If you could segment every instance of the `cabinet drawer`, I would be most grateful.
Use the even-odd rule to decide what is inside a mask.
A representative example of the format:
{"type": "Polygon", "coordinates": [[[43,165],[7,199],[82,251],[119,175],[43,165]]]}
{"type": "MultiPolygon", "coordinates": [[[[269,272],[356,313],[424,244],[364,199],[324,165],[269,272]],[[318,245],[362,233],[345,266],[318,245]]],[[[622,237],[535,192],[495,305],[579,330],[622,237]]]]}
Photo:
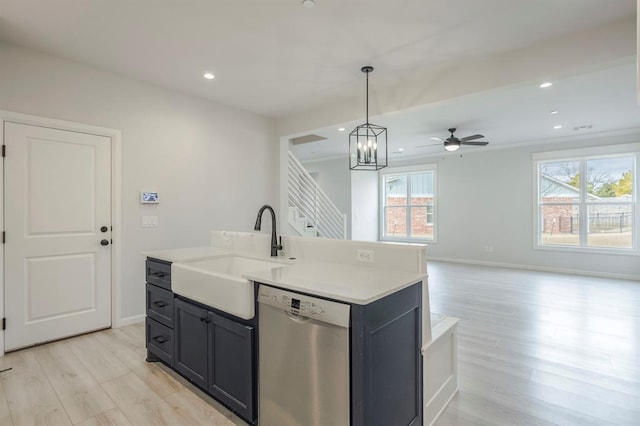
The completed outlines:
{"type": "Polygon", "coordinates": [[[146,346],[149,351],[168,364],[173,367],[174,363],[174,331],[168,327],[150,318],[146,318],[146,346]]]}
{"type": "Polygon", "coordinates": [[[147,283],[146,288],[146,298],[147,316],[171,328],[174,328],[174,294],[170,291],[147,283]]]}
{"type": "Polygon", "coordinates": [[[170,263],[166,263],[159,261],[151,259],[146,259],[146,280],[147,282],[169,290],[171,290],[171,267],[170,263]]]}

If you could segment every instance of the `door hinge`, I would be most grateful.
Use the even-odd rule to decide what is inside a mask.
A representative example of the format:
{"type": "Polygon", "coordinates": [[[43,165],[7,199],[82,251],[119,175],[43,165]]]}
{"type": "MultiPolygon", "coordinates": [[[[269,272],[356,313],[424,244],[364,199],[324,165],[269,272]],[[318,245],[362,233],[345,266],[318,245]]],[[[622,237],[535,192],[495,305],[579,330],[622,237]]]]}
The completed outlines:
{"type": "Polygon", "coordinates": [[[6,145],[3,144],[2,147],[2,157],[5,157],[6,155],[6,145]]]}
{"type": "Polygon", "coordinates": [[[6,330],[6,317],[5,317],[3,318],[2,319],[2,330],[6,330]]]}
{"type": "Polygon", "coordinates": [[[2,233],[2,244],[5,244],[6,240],[6,233],[4,230],[2,233]]]}

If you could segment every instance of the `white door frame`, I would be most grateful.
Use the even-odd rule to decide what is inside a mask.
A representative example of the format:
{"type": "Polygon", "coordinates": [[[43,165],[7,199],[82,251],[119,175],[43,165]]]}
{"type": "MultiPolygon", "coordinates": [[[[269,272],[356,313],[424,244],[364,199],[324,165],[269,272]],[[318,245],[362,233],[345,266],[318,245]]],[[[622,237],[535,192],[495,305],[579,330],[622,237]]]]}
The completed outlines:
{"type": "MultiPolygon", "coordinates": [[[[0,145],[4,145],[4,121],[30,125],[39,126],[109,137],[111,141],[111,221],[113,228],[112,236],[115,243],[111,247],[112,251],[111,266],[111,322],[113,329],[122,326],[121,307],[121,258],[122,254],[121,207],[121,131],[113,129],[25,114],[8,111],[0,110],[0,145]]],[[[4,294],[5,285],[4,280],[4,244],[0,244],[0,319],[5,317],[4,309],[5,305],[4,294]]],[[[4,188],[4,163],[0,161],[0,188],[4,188]]],[[[4,331],[0,329],[0,356],[4,355],[4,331]]],[[[0,226],[4,225],[4,207],[0,211],[0,226]]],[[[0,190],[0,205],[4,206],[3,190],[0,190]]],[[[7,152],[8,157],[12,154],[7,152]]]]}

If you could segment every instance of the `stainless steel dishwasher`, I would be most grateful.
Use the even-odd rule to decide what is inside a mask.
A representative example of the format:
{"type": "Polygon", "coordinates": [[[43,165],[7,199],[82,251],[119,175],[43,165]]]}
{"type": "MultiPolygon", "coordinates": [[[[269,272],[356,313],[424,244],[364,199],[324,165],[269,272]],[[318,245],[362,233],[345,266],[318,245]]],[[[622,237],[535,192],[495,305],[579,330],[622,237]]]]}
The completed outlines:
{"type": "Polygon", "coordinates": [[[329,301],[279,289],[260,284],[258,295],[259,309],[259,426],[337,426],[348,425],[350,420],[349,318],[351,309],[348,304],[329,301]]]}

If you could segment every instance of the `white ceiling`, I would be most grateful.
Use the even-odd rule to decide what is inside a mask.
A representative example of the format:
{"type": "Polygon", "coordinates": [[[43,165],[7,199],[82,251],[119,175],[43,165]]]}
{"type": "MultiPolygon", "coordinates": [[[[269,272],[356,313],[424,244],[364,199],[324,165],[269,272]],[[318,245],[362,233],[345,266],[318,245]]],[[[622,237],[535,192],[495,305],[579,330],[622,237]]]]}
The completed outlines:
{"type": "MultiPolygon", "coordinates": [[[[636,63],[630,58],[604,69],[555,81],[550,88],[543,89],[534,83],[484,92],[379,117],[372,117],[369,122],[388,127],[390,163],[418,156],[438,155],[445,152],[441,143],[430,137],[448,138],[447,127],[458,127],[457,136],[462,137],[478,133],[483,134],[490,143],[488,147],[477,147],[463,146],[457,153],[505,147],[518,143],[547,143],[551,141],[629,130],[640,131],[640,110],[636,97],[636,63]],[[403,154],[397,153],[399,148],[404,148],[403,154]],[[562,125],[562,129],[553,129],[557,125],[562,125]],[[555,110],[559,112],[554,115],[549,114],[555,110]]],[[[340,133],[337,126],[314,130],[314,134],[328,138],[322,141],[296,146],[292,150],[301,161],[348,156],[348,133],[361,122],[342,123],[346,131],[340,133]]]]}
{"type": "MultiPolygon", "coordinates": [[[[371,64],[376,67],[376,84],[387,85],[402,80],[404,75],[437,63],[448,63],[515,49],[543,40],[550,39],[591,27],[608,23],[635,14],[636,0],[455,0],[317,0],[314,9],[303,8],[298,0],[0,0],[0,40],[35,49],[120,74],[272,117],[281,117],[362,93],[361,65],[371,64]],[[208,70],[217,75],[213,81],[205,81],[201,75],[208,70]]],[[[414,140],[441,128],[440,137],[448,126],[457,122],[462,136],[478,131],[486,133],[497,144],[512,133],[502,134],[508,122],[524,119],[498,99],[487,108],[500,113],[500,122],[473,125],[488,112],[466,115],[452,107],[425,114],[420,126],[394,127],[393,133],[408,132],[407,140],[414,140]]],[[[593,121],[598,117],[576,116],[576,122],[593,121]]],[[[407,115],[404,122],[417,123],[417,115],[407,115]]],[[[463,109],[474,107],[473,99],[464,103],[463,109]]],[[[517,96],[529,96],[524,88],[517,96]]]]}

